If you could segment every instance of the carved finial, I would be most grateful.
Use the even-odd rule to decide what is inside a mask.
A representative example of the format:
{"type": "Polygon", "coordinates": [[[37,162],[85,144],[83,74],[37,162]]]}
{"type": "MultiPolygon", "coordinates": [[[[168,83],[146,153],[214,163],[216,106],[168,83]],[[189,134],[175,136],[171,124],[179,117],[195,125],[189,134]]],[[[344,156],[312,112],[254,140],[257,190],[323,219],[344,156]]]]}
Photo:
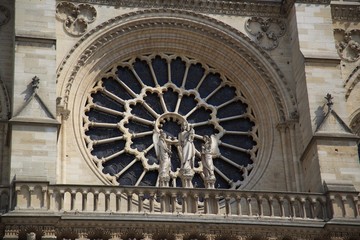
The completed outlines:
{"type": "Polygon", "coordinates": [[[32,86],[33,92],[36,92],[37,91],[39,87],[40,79],[36,76],[35,75],[32,79],[32,86]]]}
{"type": "Polygon", "coordinates": [[[333,96],[332,98],[331,94],[327,93],[326,97],[325,98],[327,101],[328,110],[331,111],[332,109],[333,101],[332,103],[333,96]]]}

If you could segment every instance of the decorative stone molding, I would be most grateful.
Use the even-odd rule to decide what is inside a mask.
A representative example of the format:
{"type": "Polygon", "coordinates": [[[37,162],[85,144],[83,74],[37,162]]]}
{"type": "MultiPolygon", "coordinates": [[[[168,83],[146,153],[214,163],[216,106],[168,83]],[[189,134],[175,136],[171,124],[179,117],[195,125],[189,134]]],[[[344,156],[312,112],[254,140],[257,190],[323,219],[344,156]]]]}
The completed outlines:
{"type": "Polygon", "coordinates": [[[71,35],[76,36],[80,36],[84,34],[87,30],[89,24],[96,20],[97,13],[96,9],[91,5],[87,4],[80,4],[76,5],[72,3],[68,2],[59,2],[56,7],[56,17],[64,23],[64,29],[71,35]]]}
{"type": "Polygon", "coordinates": [[[269,18],[251,17],[246,21],[245,26],[246,30],[253,36],[255,37],[255,42],[260,45],[263,49],[268,50],[273,50],[278,46],[279,42],[279,38],[283,36],[286,30],[286,26],[283,20],[273,18],[269,18]]]}
{"type": "Polygon", "coordinates": [[[167,1],[149,0],[74,0],[71,2],[83,2],[120,7],[145,8],[167,8],[188,10],[213,14],[227,14],[232,15],[255,16],[278,17],[287,15],[295,1],[294,0],[286,1],[273,0],[271,1],[228,1],[206,0],[194,0],[190,1],[186,0],[171,0],[167,1]]]}
{"type": "Polygon", "coordinates": [[[0,5],[0,26],[4,25],[9,22],[9,21],[11,17],[10,10],[4,6],[0,5]]]}
{"type": "MultiPolygon", "coordinates": [[[[212,18],[191,12],[175,10],[157,9],[150,10],[139,11],[119,16],[109,20],[99,25],[87,33],[77,42],[64,59],[59,66],[57,76],[59,77],[64,67],[68,60],[78,47],[90,37],[93,36],[101,30],[122,22],[136,18],[142,15],[144,17],[147,15],[162,14],[183,15],[192,18],[199,18],[202,20],[207,21],[211,24],[215,24],[227,31],[231,32],[250,44],[259,51],[273,67],[285,86],[288,84],[282,72],[270,56],[261,48],[242,33],[223,23],[212,18]]],[[[126,32],[143,28],[148,28],[151,26],[159,26],[163,28],[165,26],[178,26],[180,23],[177,19],[177,23],[170,19],[166,21],[157,22],[133,24],[124,28],[119,29],[117,32],[113,32],[100,38],[93,44],[83,51],[77,62],[72,69],[70,78],[67,80],[65,94],[63,97],[64,104],[67,105],[68,99],[74,79],[80,69],[85,63],[97,50],[107,43],[115,39],[126,32]]],[[[274,85],[273,80],[268,73],[265,73],[265,66],[255,59],[257,58],[251,55],[242,48],[237,47],[235,43],[229,38],[224,36],[220,36],[216,33],[209,31],[209,29],[203,29],[204,33],[213,36],[220,37],[224,43],[234,47],[248,57],[249,62],[257,66],[253,66],[264,74],[261,75],[268,79],[267,83],[275,96],[280,111],[284,114],[284,106],[276,86],[274,85]]],[[[295,109],[296,101],[294,95],[289,87],[286,87],[291,99],[291,101],[295,109]]],[[[197,27],[187,22],[183,22],[181,24],[182,28],[197,29],[197,27]]]]}
{"type": "Polygon", "coordinates": [[[360,4],[355,1],[353,2],[347,2],[347,4],[345,4],[341,1],[342,2],[332,2],[331,5],[331,11],[332,17],[334,20],[345,21],[360,21],[360,4]]]}
{"type": "Polygon", "coordinates": [[[334,29],[334,33],[336,41],[336,46],[339,56],[344,60],[352,62],[357,60],[360,59],[360,30],[356,29],[349,30],[339,29],[334,29]]]}

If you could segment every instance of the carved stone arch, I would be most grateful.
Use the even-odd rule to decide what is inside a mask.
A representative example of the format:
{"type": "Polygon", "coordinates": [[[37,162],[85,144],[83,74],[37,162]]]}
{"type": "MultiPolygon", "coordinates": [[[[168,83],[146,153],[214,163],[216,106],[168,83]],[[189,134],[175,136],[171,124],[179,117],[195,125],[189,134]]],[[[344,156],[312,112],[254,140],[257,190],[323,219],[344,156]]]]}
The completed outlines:
{"type": "Polygon", "coordinates": [[[352,129],[353,133],[359,136],[360,136],[360,108],[356,110],[350,117],[351,121],[350,122],[350,128],[352,129]]]}
{"type": "MultiPolygon", "coordinates": [[[[113,18],[101,24],[83,36],[65,58],[58,68],[58,79],[60,96],[63,100],[59,103],[72,112],[69,119],[72,123],[79,148],[85,159],[89,159],[89,152],[84,150],[85,146],[82,138],[81,119],[86,100],[84,93],[88,93],[93,86],[100,73],[104,73],[116,63],[144,54],[167,53],[195,59],[199,62],[205,63],[215,69],[220,69],[222,74],[238,86],[242,94],[248,99],[259,128],[260,141],[267,144],[266,148],[260,149],[258,153],[258,166],[251,174],[257,180],[243,183],[242,187],[253,188],[263,174],[272,155],[275,133],[275,127],[278,123],[290,118],[292,112],[296,111],[295,98],[286,82],[285,78],[276,64],[266,53],[242,33],[231,27],[214,19],[198,14],[177,10],[154,9],[152,10],[138,11],[113,18]]],[[[99,172],[96,166],[88,161],[88,165],[104,184],[114,184],[105,176],[99,172]]]]}

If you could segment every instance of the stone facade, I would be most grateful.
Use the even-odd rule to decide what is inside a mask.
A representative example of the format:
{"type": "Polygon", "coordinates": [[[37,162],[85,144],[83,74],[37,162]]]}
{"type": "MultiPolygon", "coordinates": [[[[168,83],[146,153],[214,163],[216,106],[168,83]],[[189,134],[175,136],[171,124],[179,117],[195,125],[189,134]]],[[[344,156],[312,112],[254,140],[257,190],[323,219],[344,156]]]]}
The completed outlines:
{"type": "Polygon", "coordinates": [[[199,240],[248,239],[360,239],[359,195],[360,187],[359,141],[360,131],[360,4],[355,1],[283,1],[151,0],[56,0],[2,0],[0,6],[0,236],[4,239],[137,239],[199,240]],[[186,184],[179,134],[185,122],[194,129],[194,153],[190,179],[186,184]],[[170,168],[163,183],[159,183],[160,162],[155,137],[160,130],[166,132],[165,140],[170,148],[170,168]],[[202,148],[205,134],[212,140],[211,158],[215,179],[206,179],[202,148]]]}

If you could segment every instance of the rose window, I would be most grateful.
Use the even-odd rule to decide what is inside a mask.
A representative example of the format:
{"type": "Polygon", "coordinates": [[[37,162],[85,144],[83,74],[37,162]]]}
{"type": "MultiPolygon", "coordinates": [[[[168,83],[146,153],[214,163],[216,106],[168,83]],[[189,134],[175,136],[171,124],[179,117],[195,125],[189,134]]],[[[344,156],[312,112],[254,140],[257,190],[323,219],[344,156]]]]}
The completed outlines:
{"type": "Polygon", "coordinates": [[[141,56],[130,59],[114,66],[102,75],[91,90],[87,99],[83,119],[84,138],[93,162],[105,178],[113,184],[143,186],[159,186],[160,179],[159,175],[161,163],[157,151],[159,143],[156,133],[164,133],[164,142],[169,150],[166,155],[169,162],[168,179],[168,187],[180,187],[184,185],[181,180],[182,160],[182,154],[179,137],[183,130],[183,126],[187,126],[192,129],[193,135],[192,145],[195,149],[191,168],[193,173],[191,182],[194,187],[205,187],[204,165],[202,161],[203,148],[206,135],[215,144],[217,151],[213,152],[210,158],[213,162],[214,188],[238,188],[247,179],[256,163],[258,140],[258,134],[253,113],[244,96],[234,83],[215,69],[208,65],[189,58],[163,54],[141,56]]]}

